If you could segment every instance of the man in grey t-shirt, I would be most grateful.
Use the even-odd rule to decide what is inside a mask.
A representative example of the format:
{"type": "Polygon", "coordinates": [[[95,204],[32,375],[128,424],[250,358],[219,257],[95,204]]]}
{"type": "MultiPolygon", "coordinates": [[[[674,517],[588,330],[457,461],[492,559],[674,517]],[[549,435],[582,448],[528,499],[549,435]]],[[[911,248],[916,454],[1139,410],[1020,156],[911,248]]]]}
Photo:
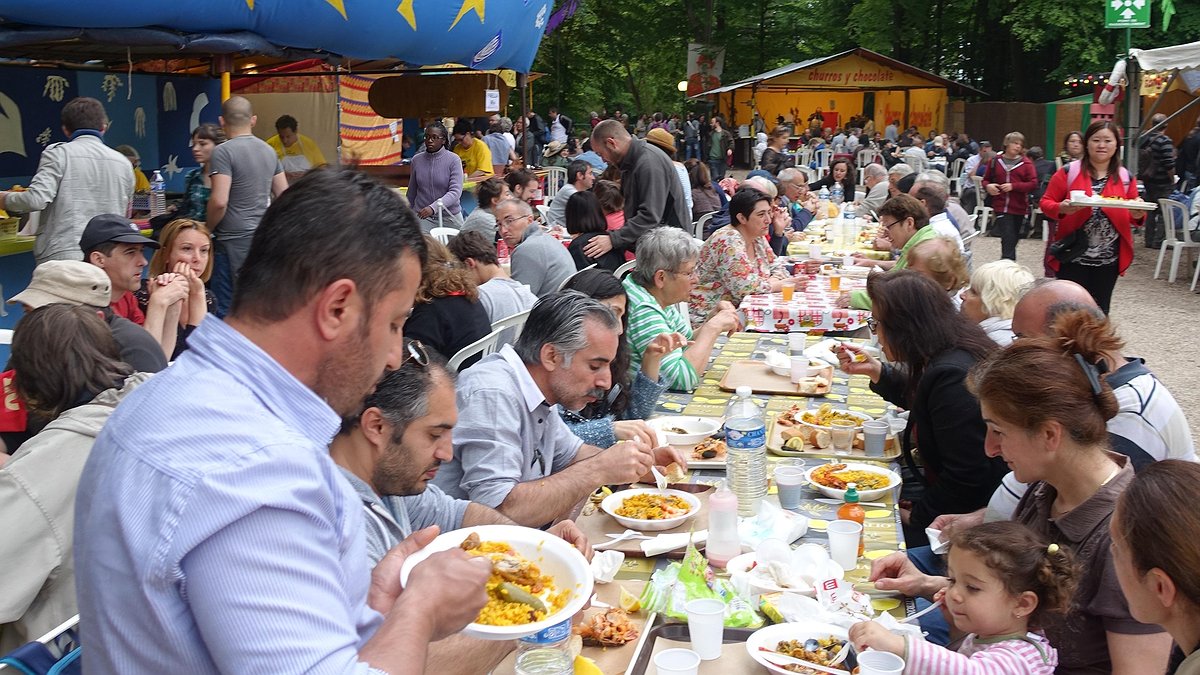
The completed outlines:
{"type": "Polygon", "coordinates": [[[276,152],[267,143],[251,134],[256,120],[249,100],[234,95],[223,103],[221,121],[228,140],[214,148],[210,162],[212,188],[207,208],[207,221],[216,241],[213,273],[211,287],[216,300],[216,314],[222,318],[229,309],[235,280],[248,253],[253,235],[271,199],[276,198],[289,186],[276,152]]]}

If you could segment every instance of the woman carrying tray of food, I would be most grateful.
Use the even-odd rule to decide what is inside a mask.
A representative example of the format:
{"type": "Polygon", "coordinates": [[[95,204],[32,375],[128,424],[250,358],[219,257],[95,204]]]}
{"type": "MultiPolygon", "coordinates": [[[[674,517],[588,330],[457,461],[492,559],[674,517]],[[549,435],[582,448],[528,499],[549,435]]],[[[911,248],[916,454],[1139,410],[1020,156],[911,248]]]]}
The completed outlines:
{"type": "Polygon", "coordinates": [[[984,505],[1007,471],[1002,459],[987,457],[984,446],[986,431],[977,399],[966,389],[965,378],[971,367],[998,348],[980,328],[956,310],[946,293],[936,282],[914,271],[905,270],[869,277],[868,291],[874,305],[871,326],[891,364],[884,365],[855,344],[843,343],[838,355],[840,369],[849,374],[864,374],[872,380],[871,389],[891,403],[910,411],[909,421],[900,440],[907,476],[902,492],[901,517],[908,547],[925,546],[928,541],[925,530],[938,515],[969,512],[984,505]],[[923,469],[918,469],[913,458],[913,448],[919,448],[923,469]]]}
{"type": "Polygon", "coordinates": [[[1122,165],[1117,152],[1120,130],[1112,121],[1100,120],[1091,124],[1085,133],[1083,158],[1070,163],[1054,174],[1039,205],[1046,216],[1058,222],[1046,261],[1057,278],[1075,281],[1088,290],[1105,314],[1109,312],[1111,297],[1118,276],[1123,274],[1133,260],[1132,222],[1142,222],[1147,212],[1121,208],[1115,200],[1140,201],[1136,180],[1122,165]],[[1114,206],[1090,208],[1070,205],[1072,191],[1081,191],[1090,196],[1095,194],[1114,200],[1114,206]]]}

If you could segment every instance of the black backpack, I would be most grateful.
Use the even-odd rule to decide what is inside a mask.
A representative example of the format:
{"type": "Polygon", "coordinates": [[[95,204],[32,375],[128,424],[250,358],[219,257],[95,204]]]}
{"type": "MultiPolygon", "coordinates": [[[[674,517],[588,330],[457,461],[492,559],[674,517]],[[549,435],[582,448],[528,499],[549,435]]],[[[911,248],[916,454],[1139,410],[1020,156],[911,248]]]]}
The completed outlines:
{"type": "Polygon", "coordinates": [[[1138,177],[1144,181],[1151,180],[1158,178],[1159,169],[1153,148],[1153,140],[1155,135],[1149,135],[1143,139],[1139,145],[1138,154],[1138,177]]]}

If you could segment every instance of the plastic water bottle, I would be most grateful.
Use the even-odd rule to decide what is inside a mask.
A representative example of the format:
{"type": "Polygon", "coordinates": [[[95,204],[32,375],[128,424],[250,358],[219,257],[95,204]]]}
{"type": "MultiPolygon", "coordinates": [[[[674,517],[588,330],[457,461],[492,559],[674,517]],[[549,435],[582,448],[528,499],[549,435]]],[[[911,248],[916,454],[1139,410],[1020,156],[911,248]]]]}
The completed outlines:
{"type": "Polygon", "coordinates": [[[514,669],[517,675],[573,675],[574,665],[568,645],[572,633],[570,619],[545,629],[533,635],[519,639],[514,669]]]}
{"type": "Polygon", "coordinates": [[[153,172],[150,184],[150,213],[151,217],[160,215],[165,212],[165,181],[160,171],[153,172]]]}
{"type": "Polygon", "coordinates": [[[831,194],[829,189],[827,186],[823,186],[818,193],[818,197],[820,200],[829,201],[831,194]]]}
{"type": "Polygon", "coordinates": [[[738,515],[746,517],[756,516],[761,499],[767,494],[766,427],[762,408],[752,399],[752,389],[748,386],[740,386],[726,408],[725,430],[727,447],[727,475],[730,486],[738,501],[738,515]]]}
{"type": "Polygon", "coordinates": [[[840,183],[834,183],[830,191],[830,200],[836,205],[840,205],[844,200],[844,191],[840,183]]]}
{"type": "Polygon", "coordinates": [[[855,220],[855,210],[853,202],[845,202],[845,206],[843,210],[842,219],[840,226],[842,231],[841,236],[844,247],[852,247],[857,237],[857,232],[855,220]]]}
{"type": "Polygon", "coordinates": [[[729,560],[741,554],[741,546],[738,531],[738,498],[729,488],[727,481],[722,481],[719,487],[709,498],[709,516],[708,535],[705,550],[705,555],[710,565],[721,568],[725,568],[729,560]]]}

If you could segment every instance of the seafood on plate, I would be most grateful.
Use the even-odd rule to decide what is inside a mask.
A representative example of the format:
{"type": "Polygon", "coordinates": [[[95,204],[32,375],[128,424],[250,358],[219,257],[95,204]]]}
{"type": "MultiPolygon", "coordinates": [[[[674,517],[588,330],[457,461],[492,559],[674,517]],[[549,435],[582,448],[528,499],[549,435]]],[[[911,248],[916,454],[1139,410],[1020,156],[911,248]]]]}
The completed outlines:
{"type": "Polygon", "coordinates": [[[624,609],[616,608],[611,608],[605,611],[595,614],[575,628],[575,632],[583,638],[584,644],[607,647],[624,645],[637,639],[639,632],[624,609]]]}
{"type": "Polygon", "coordinates": [[[485,556],[492,561],[492,573],[486,585],[489,600],[476,619],[476,623],[499,626],[510,626],[531,623],[544,619],[565,606],[571,595],[570,590],[557,590],[552,577],[542,574],[538,566],[517,553],[509,544],[502,542],[482,541],[473,531],[459,546],[471,555],[485,556]]]}
{"type": "MultiPolygon", "coordinates": [[[[830,665],[846,641],[833,636],[818,638],[811,638],[804,640],[793,640],[779,641],[774,652],[827,667],[844,670],[849,673],[849,667],[842,663],[834,666],[830,665]]],[[[798,664],[789,664],[777,666],[788,671],[805,674],[811,673],[815,675],[821,672],[798,664]]]]}
{"type": "Polygon", "coordinates": [[[892,478],[887,474],[858,469],[849,469],[846,464],[838,463],[831,463],[819,467],[811,472],[810,476],[813,481],[826,487],[841,490],[847,489],[850,483],[855,483],[858,491],[874,490],[889,487],[892,478]]]}

